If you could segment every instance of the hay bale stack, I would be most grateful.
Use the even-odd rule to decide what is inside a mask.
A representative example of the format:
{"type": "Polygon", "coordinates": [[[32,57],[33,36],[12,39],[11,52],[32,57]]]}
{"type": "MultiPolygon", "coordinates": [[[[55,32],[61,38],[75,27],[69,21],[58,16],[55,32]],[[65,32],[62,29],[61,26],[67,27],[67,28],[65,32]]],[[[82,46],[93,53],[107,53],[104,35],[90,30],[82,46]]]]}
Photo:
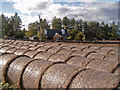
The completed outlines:
{"type": "Polygon", "coordinates": [[[48,50],[47,52],[53,53],[54,54],[58,52],[60,52],[58,51],[62,48],[58,46],[57,47],[53,47],[48,50]]]}
{"type": "Polygon", "coordinates": [[[27,64],[33,60],[33,59],[30,58],[25,56],[21,56],[17,58],[8,66],[8,68],[6,78],[7,78],[7,82],[9,82],[9,83],[17,86],[20,87],[21,78],[24,70],[27,64]]]}
{"type": "Polygon", "coordinates": [[[92,61],[92,59],[88,59],[84,57],[76,56],[77,57],[73,57],[69,59],[66,63],[67,64],[75,66],[79,66],[85,68],[87,64],[91,61],[92,61]]]}
{"type": "Polygon", "coordinates": [[[40,52],[33,58],[36,59],[42,59],[47,60],[54,54],[47,52],[40,52]]]}
{"type": "Polygon", "coordinates": [[[17,55],[11,54],[2,54],[1,52],[0,59],[0,80],[3,81],[3,73],[5,73],[5,71],[3,70],[5,67],[10,61],[15,60],[13,59],[17,57],[17,55]]]}
{"type": "Polygon", "coordinates": [[[88,64],[87,67],[88,68],[90,68],[101,71],[108,72],[112,73],[117,66],[118,66],[118,62],[111,61],[107,60],[94,60],[88,64]]]}
{"type": "Polygon", "coordinates": [[[65,62],[72,57],[72,56],[64,54],[54,54],[56,55],[52,55],[49,59],[50,61],[57,62],[65,62]]]}
{"type": "Polygon", "coordinates": [[[61,50],[56,54],[61,54],[72,55],[70,54],[75,51],[70,50],[61,50]]]}
{"type": "Polygon", "coordinates": [[[42,83],[40,83],[42,76],[47,69],[49,67],[54,64],[54,62],[43,60],[35,60],[31,62],[26,68],[23,74],[22,81],[22,86],[20,87],[25,88],[40,88],[40,84],[42,83]]]}
{"type": "Polygon", "coordinates": [[[48,51],[51,47],[40,47],[36,50],[39,51],[44,51],[44,52],[48,51]]]}
{"type": "Polygon", "coordinates": [[[118,76],[116,75],[111,74],[106,72],[98,71],[90,69],[86,69],[88,70],[85,70],[81,72],[75,77],[71,83],[69,88],[116,88],[118,86],[119,80],[118,76]]]}
{"type": "Polygon", "coordinates": [[[53,65],[47,69],[43,76],[42,75],[41,84],[41,88],[67,88],[72,79],[76,74],[77,73],[82,69],[79,67],[72,66],[64,64],[55,64],[53,65]]]}

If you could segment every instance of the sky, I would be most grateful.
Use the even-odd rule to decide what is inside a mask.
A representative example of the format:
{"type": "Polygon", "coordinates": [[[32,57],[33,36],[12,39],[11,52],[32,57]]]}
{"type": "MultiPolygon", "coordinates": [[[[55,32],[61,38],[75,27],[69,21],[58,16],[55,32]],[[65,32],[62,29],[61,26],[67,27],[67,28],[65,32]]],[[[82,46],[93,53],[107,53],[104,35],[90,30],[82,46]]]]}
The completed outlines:
{"type": "Polygon", "coordinates": [[[2,13],[6,16],[8,17],[12,16],[17,12],[20,17],[22,20],[23,28],[25,27],[27,29],[29,23],[34,22],[39,20],[39,15],[41,15],[41,18],[44,19],[46,18],[48,21],[50,25],[54,17],[55,16],[62,19],[63,17],[67,16],[69,19],[74,18],[77,20],[81,19],[89,21],[97,21],[101,22],[103,21],[109,24],[110,24],[114,21],[116,23],[118,23],[118,4],[119,0],[0,0],[0,13],[2,13]]]}

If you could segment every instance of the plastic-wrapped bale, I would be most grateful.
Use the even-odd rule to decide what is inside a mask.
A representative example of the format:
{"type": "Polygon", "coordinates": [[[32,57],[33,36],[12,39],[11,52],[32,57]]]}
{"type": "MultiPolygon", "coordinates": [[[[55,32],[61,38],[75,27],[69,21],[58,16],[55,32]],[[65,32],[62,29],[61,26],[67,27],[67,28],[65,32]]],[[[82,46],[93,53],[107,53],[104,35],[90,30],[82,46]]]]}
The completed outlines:
{"type": "Polygon", "coordinates": [[[33,47],[38,45],[38,42],[30,42],[32,43],[28,45],[30,46],[34,46],[33,47]]]}
{"type": "Polygon", "coordinates": [[[92,61],[92,59],[88,59],[84,57],[76,56],[78,57],[73,57],[66,62],[66,64],[72,65],[75,66],[79,66],[85,68],[90,61],[92,61]]]}
{"type": "Polygon", "coordinates": [[[47,52],[49,52],[54,54],[58,52],[60,52],[58,51],[62,48],[58,47],[52,47],[54,48],[50,48],[47,52]]]}
{"type": "Polygon", "coordinates": [[[32,46],[22,46],[21,49],[28,49],[32,46]]]}
{"type": "Polygon", "coordinates": [[[2,47],[0,50],[0,52],[4,53],[12,47],[7,46],[9,47],[2,47]]]}
{"type": "Polygon", "coordinates": [[[87,57],[87,58],[92,59],[104,59],[106,55],[107,54],[99,53],[90,53],[87,57]]]}
{"type": "Polygon", "coordinates": [[[23,74],[22,81],[22,86],[20,87],[25,88],[40,88],[40,84],[42,83],[40,83],[42,76],[47,69],[49,67],[54,64],[54,62],[43,60],[35,60],[31,62],[26,68],[23,74]]]}
{"type": "Polygon", "coordinates": [[[20,49],[16,51],[15,50],[14,54],[19,55],[23,55],[28,51],[30,50],[22,49],[20,49]]]}
{"type": "Polygon", "coordinates": [[[67,88],[72,79],[81,69],[80,67],[70,66],[72,65],[60,64],[55,64],[53,65],[46,70],[46,73],[45,71],[43,77],[42,75],[41,84],[41,88],[67,88]]]}
{"type": "Polygon", "coordinates": [[[17,55],[11,54],[4,54],[0,53],[3,55],[0,55],[0,80],[3,81],[2,79],[3,75],[3,73],[4,73],[6,72],[2,69],[6,68],[4,67],[7,66],[7,64],[15,58],[17,57],[17,55]]]}
{"type": "Polygon", "coordinates": [[[62,54],[54,54],[56,55],[52,55],[49,59],[50,61],[59,62],[65,62],[71,58],[73,56],[62,54]]]}
{"type": "Polygon", "coordinates": [[[9,82],[9,83],[17,86],[20,87],[22,75],[23,75],[23,71],[24,71],[28,63],[29,64],[33,59],[30,58],[25,56],[21,56],[21,57],[15,59],[8,67],[6,78],[7,78],[7,82],[9,82]]]}
{"type": "Polygon", "coordinates": [[[92,52],[86,51],[74,51],[71,55],[84,57],[86,57],[92,52]]]}
{"type": "Polygon", "coordinates": [[[26,55],[32,58],[33,58],[40,52],[38,51],[28,51],[23,55],[26,55]]]}
{"type": "Polygon", "coordinates": [[[19,49],[15,48],[12,48],[10,49],[9,49],[5,52],[8,53],[13,53],[19,49]]]}
{"type": "Polygon", "coordinates": [[[87,68],[91,68],[96,70],[108,72],[112,73],[117,66],[118,66],[118,62],[111,61],[105,60],[94,60],[88,64],[87,67],[87,68]]]}
{"type": "Polygon", "coordinates": [[[54,54],[47,52],[40,52],[33,58],[36,59],[42,59],[47,60],[54,54]]]}
{"type": "Polygon", "coordinates": [[[117,54],[115,55],[108,55],[110,54],[106,55],[107,56],[103,59],[106,60],[114,61],[118,62],[119,60],[117,59],[119,59],[117,54]]]}
{"type": "Polygon", "coordinates": [[[71,50],[61,50],[56,54],[62,54],[71,55],[71,53],[75,52],[71,50]]]}
{"type": "Polygon", "coordinates": [[[85,70],[79,73],[72,81],[69,87],[70,88],[116,88],[118,86],[120,78],[119,80],[118,76],[113,74],[101,71],[94,70],[90,69],[86,69],[88,70],[85,70]]]}
{"type": "Polygon", "coordinates": [[[51,47],[41,47],[36,50],[38,51],[44,51],[44,52],[49,50],[51,47]]]}

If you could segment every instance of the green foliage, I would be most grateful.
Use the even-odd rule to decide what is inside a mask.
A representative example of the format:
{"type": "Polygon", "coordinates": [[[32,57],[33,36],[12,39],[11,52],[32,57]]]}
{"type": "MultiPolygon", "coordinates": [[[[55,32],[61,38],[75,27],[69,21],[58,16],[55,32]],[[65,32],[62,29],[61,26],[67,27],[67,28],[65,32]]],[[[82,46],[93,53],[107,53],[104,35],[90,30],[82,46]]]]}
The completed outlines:
{"type": "Polygon", "coordinates": [[[75,36],[74,40],[82,40],[83,38],[83,34],[80,30],[80,32],[78,32],[75,36]]]}
{"type": "Polygon", "coordinates": [[[61,29],[62,27],[62,22],[60,18],[57,18],[55,16],[52,22],[52,28],[55,29],[61,29]]]}
{"type": "Polygon", "coordinates": [[[21,89],[17,89],[19,88],[13,85],[7,84],[9,83],[4,83],[0,82],[0,90],[6,90],[10,89],[19,90],[21,89]]]}

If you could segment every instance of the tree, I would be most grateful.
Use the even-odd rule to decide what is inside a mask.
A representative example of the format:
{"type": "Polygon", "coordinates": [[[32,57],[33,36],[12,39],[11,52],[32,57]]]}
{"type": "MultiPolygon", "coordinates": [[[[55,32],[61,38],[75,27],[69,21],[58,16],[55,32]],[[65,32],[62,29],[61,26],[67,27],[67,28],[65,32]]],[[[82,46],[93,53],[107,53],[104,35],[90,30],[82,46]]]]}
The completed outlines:
{"type": "Polygon", "coordinates": [[[83,38],[83,34],[80,30],[76,35],[74,39],[75,40],[82,40],[83,38]]]}
{"type": "Polygon", "coordinates": [[[62,22],[60,18],[57,18],[55,16],[52,22],[52,28],[55,29],[61,29],[62,27],[62,22]]]}
{"type": "Polygon", "coordinates": [[[62,21],[63,25],[67,27],[69,27],[70,22],[68,18],[66,17],[68,16],[65,16],[62,21]]]}

